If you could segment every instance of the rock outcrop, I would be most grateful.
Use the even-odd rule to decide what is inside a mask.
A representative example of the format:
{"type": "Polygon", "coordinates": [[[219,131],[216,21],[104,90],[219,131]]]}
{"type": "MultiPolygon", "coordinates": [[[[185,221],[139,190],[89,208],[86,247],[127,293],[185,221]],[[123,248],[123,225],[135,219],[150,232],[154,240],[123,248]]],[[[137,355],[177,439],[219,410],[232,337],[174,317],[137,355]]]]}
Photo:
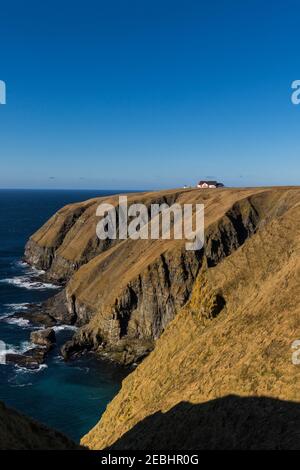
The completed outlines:
{"type": "Polygon", "coordinates": [[[47,349],[51,349],[55,343],[56,342],[56,338],[55,331],[51,328],[47,328],[45,329],[36,331],[32,331],[30,337],[31,342],[37,345],[43,346],[47,348],[47,349]]]}
{"type": "Polygon", "coordinates": [[[48,354],[54,346],[56,339],[55,331],[49,327],[45,329],[31,332],[30,339],[34,346],[29,349],[25,352],[21,354],[15,353],[10,353],[6,355],[6,362],[30,369],[38,369],[44,362],[48,354]]]}
{"type": "Polygon", "coordinates": [[[8,353],[6,356],[6,364],[13,364],[24,368],[33,370],[38,369],[44,363],[48,353],[49,349],[45,347],[33,347],[21,354],[15,353],[8,353]]]}

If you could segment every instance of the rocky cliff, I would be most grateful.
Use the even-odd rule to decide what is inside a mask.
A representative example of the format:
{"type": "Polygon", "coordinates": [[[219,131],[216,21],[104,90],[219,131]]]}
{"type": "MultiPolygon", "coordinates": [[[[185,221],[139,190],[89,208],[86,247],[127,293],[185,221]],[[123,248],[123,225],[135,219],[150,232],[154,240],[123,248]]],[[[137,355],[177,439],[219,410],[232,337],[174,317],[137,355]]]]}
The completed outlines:
{"type": "Polygon", "coordinates": [[[283,208],[287,190],[265,188],[249,189],[188,190],[174,190],[129,195],[129,204],[136,202],[143,203],[149,208],[151,204],[196,203],[205,203],[206,241],[204,251],[186,251],[184,240],[124,240],[100,241],[96,236],[96,209],[100,202],[112,203],[118,210],[118,196],[95,199],[67,206],[59,211],[37,232],[30,239],[26,246],[25,257],[30,264],[45,270],[47,277],[67,284],[62,292],[43,306],[44,312],[51,320],[76,324],[81,328],[63,350],[65,357],[91,350],[119,362],[129,364],[142,358],[152,350],[155,342],[179,310],[188,300],[198,273],[205,258],[209,266],[215,266],[239,247],[264,223],[276,215],[279,207],[283,208]]]}
{"type": "MultiPolygon", "coordinates": [[[[300,367],[292,363],[292,345],[300,336],[300,189],[283,188],[264,191],[236,191],[234,200],[229,201],[235,192],[221,191],[207,196],[207,246],[199,261],[200,267],[188,302],[168,324],[156,343],[154,351],[124,380],[121,391],[109,405],[101,420],[81,441],[92,449],[156,449],[245,448],[300,448],[300,367]],[[218,212],[216,217],[210,217],[210,201],[218,212]],[[213,202],[210,197],[219,199],[213,202]]],[[[101,323],[96,315],[92,320],[94,328],[101,323]]],[[[71,292],[81,293],[72,282],[71,292]]]]}

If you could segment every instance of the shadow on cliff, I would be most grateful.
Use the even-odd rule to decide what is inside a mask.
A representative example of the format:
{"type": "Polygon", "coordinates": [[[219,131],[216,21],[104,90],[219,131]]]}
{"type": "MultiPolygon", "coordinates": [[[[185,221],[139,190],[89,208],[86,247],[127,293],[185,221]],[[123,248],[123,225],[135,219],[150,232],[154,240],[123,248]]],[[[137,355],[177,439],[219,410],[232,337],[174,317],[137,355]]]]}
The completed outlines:
{"type": "Polygon", "coordinates": [[[116,441],[110,449],[115,449],[179,450],[224,449],[300,449],[300,404],[264,397],[242,397],[232,395],[200,404],[193,404],[186,402],[180,403],[166,413],[158,412],[146,418],[116,441]]]}

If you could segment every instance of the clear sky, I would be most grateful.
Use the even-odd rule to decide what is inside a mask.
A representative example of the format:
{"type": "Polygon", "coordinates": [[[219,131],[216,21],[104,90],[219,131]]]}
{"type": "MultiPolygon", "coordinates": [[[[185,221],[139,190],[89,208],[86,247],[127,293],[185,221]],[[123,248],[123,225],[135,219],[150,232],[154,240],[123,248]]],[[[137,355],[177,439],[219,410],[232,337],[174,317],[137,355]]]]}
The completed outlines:
{"type": "Polygon", "coordinates": [[[228,185],[243,186],[247,185],[300,184],[300,107],[291,104],[291,82],[300,78],[300,6],[299,1],[223,0],[208,1],[174,0],[71,0],[10,0],[0,5],[0,78],[7,84],[7,104],[0,107],[0,187],[44,188],[142,189],[180,186],[195,183],[201,178],[216,178],[228,185]]]}

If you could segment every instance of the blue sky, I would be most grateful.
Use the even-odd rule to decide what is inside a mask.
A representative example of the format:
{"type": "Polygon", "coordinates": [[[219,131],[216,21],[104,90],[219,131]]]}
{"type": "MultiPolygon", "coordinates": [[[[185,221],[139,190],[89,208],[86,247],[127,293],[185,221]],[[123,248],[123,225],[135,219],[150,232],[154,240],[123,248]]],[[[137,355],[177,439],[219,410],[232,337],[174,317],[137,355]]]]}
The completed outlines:
{"type": "Polygon", "coordinates": [[[299,30],[300,4],[296,1],[221,0],[209,1],[146,0],[24,1],[11,0],[0,5],[0,78],[7,84],[7,104],[0,106],[0,187],[47,188],[148,189],[195,184],[199,178],[217,178],[228,185],[240,186],[251,185],[300,184],[300,106],[291,105],[291,81],[300,79],[299,30]]]}

